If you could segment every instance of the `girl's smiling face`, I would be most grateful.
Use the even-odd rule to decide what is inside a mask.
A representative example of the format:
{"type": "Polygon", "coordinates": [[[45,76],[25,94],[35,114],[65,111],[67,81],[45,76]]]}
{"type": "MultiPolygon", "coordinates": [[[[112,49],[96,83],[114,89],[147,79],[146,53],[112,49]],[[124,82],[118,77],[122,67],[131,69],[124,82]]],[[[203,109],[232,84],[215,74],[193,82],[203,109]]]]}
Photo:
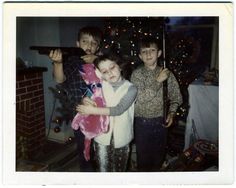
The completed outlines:
{"type": "Polygon", "coordinates": [[[117,63],[108,59],[107,60],[101,61],[98,66],[99,69],[102,75],[103,79],[111,83],[113,83],[121,81],[122,77],[121,79],[121,70],[117,63]]]}

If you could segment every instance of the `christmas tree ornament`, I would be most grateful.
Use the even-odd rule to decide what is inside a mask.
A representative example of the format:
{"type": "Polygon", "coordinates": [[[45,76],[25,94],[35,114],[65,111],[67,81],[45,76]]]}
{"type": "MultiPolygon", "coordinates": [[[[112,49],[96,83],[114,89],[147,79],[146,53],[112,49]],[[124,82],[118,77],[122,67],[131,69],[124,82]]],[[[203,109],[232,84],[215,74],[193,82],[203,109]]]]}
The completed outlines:
{"type": "Polygon", "coordinates": [[[73,137],[68,137],[65,142],[65,144],[71,144],[73,141],[73,137]]]}
{"type": "Polygon", "coordinates": [[[59,126],[56,126],[54,129],[55,134],[56,133],[59,133],[61,130],[59,126]]]}
{"type": "Polygon", "coordinates": [[[54,123],[60,125],[62,124],[62,120],[61,117],[56,116],[52,121],[54,123]]]}

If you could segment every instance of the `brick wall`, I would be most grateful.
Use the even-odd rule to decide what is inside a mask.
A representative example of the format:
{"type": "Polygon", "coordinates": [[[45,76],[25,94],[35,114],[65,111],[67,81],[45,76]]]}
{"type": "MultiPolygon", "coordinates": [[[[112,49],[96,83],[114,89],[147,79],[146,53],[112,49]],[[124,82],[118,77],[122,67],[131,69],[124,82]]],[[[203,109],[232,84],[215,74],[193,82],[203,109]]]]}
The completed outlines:
{"type": "Polygon", "coordinates": [[[17,159],[23,158],[24,159],[32,159],[38,155],[42,149],[45,142],[45,116],[44,103],[43,80],[43,72],[48,70],[46,68],[40,67],[35,67],[26,69],[17,71],[16,80],[16,155],[17,159]]]}

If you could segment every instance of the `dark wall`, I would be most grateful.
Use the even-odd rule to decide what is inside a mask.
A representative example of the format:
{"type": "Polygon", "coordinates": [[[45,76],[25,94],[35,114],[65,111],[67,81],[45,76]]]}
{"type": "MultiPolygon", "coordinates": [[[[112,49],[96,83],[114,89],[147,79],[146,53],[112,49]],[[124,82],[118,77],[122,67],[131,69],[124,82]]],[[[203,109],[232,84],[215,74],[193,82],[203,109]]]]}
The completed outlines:
{"type": "Polygon", "coordinates": [[[91,17],[69,17],[62,17],[64,18],[59,18],[60,30],[60,44],[63,46],[75,46],[75,42],[77,39],[78,32],[82,27],[87,26],[95,26],[100,27],[103,31],[103,21],[101,18],[91,17]]]}

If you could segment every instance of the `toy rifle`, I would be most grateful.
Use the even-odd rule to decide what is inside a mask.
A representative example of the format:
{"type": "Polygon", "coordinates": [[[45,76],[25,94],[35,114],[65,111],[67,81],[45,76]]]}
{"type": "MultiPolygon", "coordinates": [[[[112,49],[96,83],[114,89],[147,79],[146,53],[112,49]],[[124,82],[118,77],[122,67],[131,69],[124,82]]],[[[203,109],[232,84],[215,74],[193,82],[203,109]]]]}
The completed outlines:
{"type": "Polygon", "coordinates": [[[52,47],[46,46],[30,46],[30,50],[37,50],[39,54],[45,55],[49,55],[51,50],[53,50],[60,49],[62,53],[63,57],[73,56],[77,56],[80,57],[84,55],[86,55],[86,54],[83,49],[76,47],[58,47],[52,46],[54,47],[50,46],[52,47]]]}
{"type": "MultiPolygon", "coordinates": [[[[164,81],[163,82],[163,125],[165,128],[166,124],[166,121],[168,113],[168,89],[167,80],[166,80],[164,81]]],[[[163,69],[167,68],[166,67],[166,56],[165,47],[166,49],[165,44],[165,20],[164,18],[163,25],[163,69]]]]}

